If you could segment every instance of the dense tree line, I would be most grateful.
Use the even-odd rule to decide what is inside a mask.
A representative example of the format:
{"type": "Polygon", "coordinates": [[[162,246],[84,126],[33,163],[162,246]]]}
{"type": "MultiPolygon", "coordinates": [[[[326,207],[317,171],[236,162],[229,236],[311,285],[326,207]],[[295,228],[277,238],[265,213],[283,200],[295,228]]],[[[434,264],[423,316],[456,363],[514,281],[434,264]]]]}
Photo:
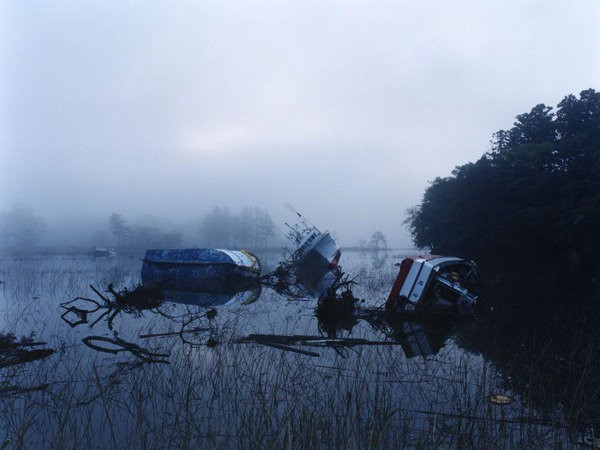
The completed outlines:
{"type": "Polygon", "coordinates": [[[109,228],[111,233],[115,238],[116,247],[119,251],[134,252],[140,252],[148,249],[167,248],[176,248],[182,246],[183,237],[181,233],[177,231],[166,232],[151,226],[132,226],[128,225],[126,220],[118,213],[112,213],[109,219],[109,228]]]}
{"type": "Polygon", "coordinates": [[[561,260],[573,267],[578,267],[585,261],[592,262],[600,249],[598,234],[600,227],[600,94],[590,89],[582,92],[579,97],[568,95],[558,104],[555,113],[553,108],[540,103],[528,113],[517,116],[513,128],[494,133],[493,148],[476,162],[457,167],[449,177],[435,179],[427,189],[420,205],[409,209],[407,221],[416,245],[430,248],[436,252],[475,257],[497,256],[506,257],[522,255],[542,256],[561,260]]]}
{"type": "Polygon", "coordinates": [[[10,253],[30,253],[36,251],[39,247],[43,236],[47,230],[46,222],[43,217],[39,216],[31,209],[24,206],[16,206],[7,211],[0,212],[0,250],[10,253]]]}
{"type": "Polygon", "coordinates": [[[267,210],[262,210],[258,208],[245,207],[239,214],[231,214],[227,208],[215,207],[210,213],[205,216],[201,222],[199,230],[203,244],[207,246],[215,247],[258,248],[267,248],[269,245],[269,239],[275,235],[275,226],[267,210]]]}

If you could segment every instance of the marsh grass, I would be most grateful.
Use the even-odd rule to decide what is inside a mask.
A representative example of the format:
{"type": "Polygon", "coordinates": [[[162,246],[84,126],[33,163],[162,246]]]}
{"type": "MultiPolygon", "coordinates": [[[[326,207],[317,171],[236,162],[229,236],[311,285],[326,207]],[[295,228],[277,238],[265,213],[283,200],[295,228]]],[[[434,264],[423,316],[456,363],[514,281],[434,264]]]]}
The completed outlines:
{"type": "MultiPolygon", "coordinates": [[[[480,448],[571,447],[566,416],[557,405],[552,413],[543,411],[507,383],[509,373],[478,351],[465,351],[459,339],[451,339],[435,356],[408,359],[398,346],[321,349],[317,358],[254,344],[236,345],[233,340],[251,333],[318,334],[312,302],[289,302],[267,290],[256,304],[231,308],[221,307],[211,322],[194,307],[177,305],[168,311],[173,320],[147,312],[140,316],[123,316],[114,326],[120,337],[170,354],[168,365],[145,363],[125,354],[110,355],[92,351],[80,341],[91,333],[85,326],[71,329],[59,320],[61,302],[80,296],[90,284],[105,286],[112,282],[119,288],[136,285],[138,268],[108,264],[100,267],[85,261],[30,261],[3,266],[0,311],[4,327],[15,334],[33,331],[57,352],[47,359],[0,370],[0,384],[17,383],[21,386],[49,385],[47,389],[0,398],[0,435],[10,439],[10,448],[274,448],[480,448]],[[208,328],[184,341],[176,335],[142,339],[138,335],[176,330],[195,313],[193,325],[208,328]],[[515,398],[513,403],[503,406],[490,404],[489,397],[496,392],[515,398]],[[211,335],[219,343],[209,349],[205,344],[211,335]]],[[[366,265],[359,270],[368,280],[361,284],[362,294],[376,304],[386,291],[395,268],[372,269],[366,265]]],[[[362,321],[340,333],[357,338],[387,338],[362,321]]],[[[108,327],[98,323],[94,333],[113,336],[108,327]]]]}

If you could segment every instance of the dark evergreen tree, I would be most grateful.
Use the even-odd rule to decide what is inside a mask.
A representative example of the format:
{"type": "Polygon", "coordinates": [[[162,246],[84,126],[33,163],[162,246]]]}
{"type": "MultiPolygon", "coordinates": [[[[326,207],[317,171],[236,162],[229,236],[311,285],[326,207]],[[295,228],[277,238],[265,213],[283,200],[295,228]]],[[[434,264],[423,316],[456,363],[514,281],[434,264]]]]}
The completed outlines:
{"type": "Polygon", "coordinates": [[[579,98],[569,95],[559,103],[555,115],[551,108],[541,104],[533,108],[530,113],[519,115],[512,129],[497,131],[492,149],[476,162],[457,167],[449,177],[435,179],[427,189],[421,204],[408,210],[407,221],[416,245],[431,248],[436,252],[478,257],[524,254],[560,259],[573,267],[578,266],[584,261],[593,261],[600,248],[600,240],[596,237],[600,226],[600,94],[591,89],[581,92],[579,98]]]}

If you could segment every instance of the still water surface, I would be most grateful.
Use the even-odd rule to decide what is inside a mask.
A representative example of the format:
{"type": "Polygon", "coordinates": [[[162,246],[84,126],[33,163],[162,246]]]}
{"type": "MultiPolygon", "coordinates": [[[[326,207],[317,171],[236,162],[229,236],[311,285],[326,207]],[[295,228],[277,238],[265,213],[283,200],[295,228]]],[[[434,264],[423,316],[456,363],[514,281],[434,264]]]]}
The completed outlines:
{"type": "MultiPolygon", "coordinates": [[[[315,316],[316,298],[288,299],[265,287],[254,304],[228,303],[214,306],[215,310],[192,304],[167,302],[151,310],[118,312],[110,322],[102,309],[89,314],[81,324],[72,326],[60,317],[66,312],[60,305],[80,296],[100,300],[89,286],[94,285],[103,295],[110,282],[119,290],[139,284],[141,261],[137,259],[93,260],[81,257],[47,257],[19,258],[3,257],[0,263],[0,333],[32,337],[54,353],[40,359],[0,368],[0,440],[9,439],[15,448],[83,447],[88,448],[210,448],[218,445],[231,448],[292,448],[439,447],[525,447],[550,445],[575,446],[563,406],[556,402],[542,405],[520,388],[523,374],[515,368],[514,373],[494,351],[487,352],[485,322],[476,317],[467,321],[440,318],[417,321],[352,320],[339,323],[320,323],[315,316]],[[326,345],[332,341],[314,341],[312,346],[294,345],[295,351],[243,340],[254,333],[309,337],[364,339],[369,345],[326,345]],[[500,405],[491,401],[493,395],[507,396],[508,405],[500,405]],[[86,341],[113,351],[99,351],[87,345],[86,341]]],[[[341,263],[346,274],[355,279],[354,294],[368,306],[381,306],[390,290],[402,255],[394,251],[386,254],[344,253],[341,263]]],[[[263,255],[267,268],[277,264],[278,255],[263,255]]],[[[79,317],[67,316],[73,324],[79,317]]]]}

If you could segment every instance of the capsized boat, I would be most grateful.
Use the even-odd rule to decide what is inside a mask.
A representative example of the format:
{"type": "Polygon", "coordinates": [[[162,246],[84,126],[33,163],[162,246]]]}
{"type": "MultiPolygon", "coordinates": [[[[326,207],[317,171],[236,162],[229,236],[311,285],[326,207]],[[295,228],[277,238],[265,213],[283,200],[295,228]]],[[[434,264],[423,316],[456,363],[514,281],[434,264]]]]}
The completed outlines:
{"type": "Polygon", "coordinates": [[[223,287],[227,287],[227,294],[231,290],[236,291],[245,285],[251,284],[260,277],[262,266],[260,260],[253,254],[245,250],[205,249],[165,249],[161,250],[147,250],[144,259],[141,273],[142,283],[146,285],[155,286],[160,289],[190,290],[208,291],[221,294],[223,287]]]}
{"type": "Polygon", "coordinates": [[[295,266],[295,276],[297,284],[305,294],[319,298],[327,293],[337,280],[339,280],[342,274],[337,263],[333,265],[327,260],[315,252],[310,254],[295,266]]]}
{"type": "Polygon", "coordinates": [[[477,301],[477,277],[474,263],[459,258],[434,255],[420,255],[405,258],[400,265],[400,269],[385,306],[389,309],[399,308],[406,311],[441,310],[450,307],[456,307],[461,314],[471,313],[477,301]]]}
{"type": "Polygon", "coordinates": [[[294,246],[287,260],[295,266],[299,283],[318,293],[324,293],[342,273],[338,264],[341,256],[341,249],[328,231],[321,231],[297,213],[301,222],[292,226],[286,223],[290,230],[287,236],[294,246]]]}

